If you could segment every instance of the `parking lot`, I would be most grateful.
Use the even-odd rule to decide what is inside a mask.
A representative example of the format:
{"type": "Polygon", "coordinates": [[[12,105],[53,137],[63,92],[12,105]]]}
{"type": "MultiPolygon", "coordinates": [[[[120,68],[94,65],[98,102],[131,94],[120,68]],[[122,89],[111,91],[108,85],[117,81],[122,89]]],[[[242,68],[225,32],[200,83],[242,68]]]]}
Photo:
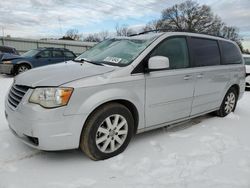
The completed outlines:
{"type": "Polygon", "coordinates": [[[95,162],[86,157],[80,150],[75,150],[56,152],[45,152],[36,150],[28,147],[15,138],[9,130],[4,115],[4,97],[14,78],[2,74],[0,77],[0,149],[0,188],[6,188],[25,187],[29,188],[38,187],[63,187],[67,188],[94,187],[153,187],[157,188],[174,187],[205,187],[224,188],[222,187],[242,188],[250,186],[250,139],[249,135],[250,129],[249,123],[250,119],[250,93],[246,92],[242,100],[239,101],[236,111],[225,118],[220,118],[209,115],[197,118],[178,127],[160,129],[137,135],[132,141],[128,148],[121,154],[108,160],[95,162]]]}

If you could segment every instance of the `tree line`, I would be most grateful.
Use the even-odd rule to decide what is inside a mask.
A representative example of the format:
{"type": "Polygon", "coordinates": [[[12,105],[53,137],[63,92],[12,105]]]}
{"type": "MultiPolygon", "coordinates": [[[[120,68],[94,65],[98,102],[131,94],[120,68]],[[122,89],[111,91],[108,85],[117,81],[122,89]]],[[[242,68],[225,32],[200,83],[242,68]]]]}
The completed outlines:
{"type": "MultiPolygon", "coordinates": [[[[161,11],[161,18],[157,20],[153,20],[144,27],[141,32],[146,31],[157,30],[169,32],[188,32],[206,34],[221,37],[235,41],[238,44],[242,51],[244,51],[242,44],[243,39],[239,36],[239,30],[237,27],[228,25],[217,15],[213,13],[210,6],[206,5],[202,5],[195,1],[191,0],[188,0],[182,3],[174,5],[161,11]]],[[[118,36],[128,36],[136,33],[126,25],[121,25],[123,26],[116,25],[115,29],[115,33],[111,33],[107,31],[103,31],[96,33],[90,34],[84,37],[84,36],[74,29],[68,30],[62,39],[76,40],[80,40],[91,42],[99,42],[108,38],[115,35],[118,36]]]]}

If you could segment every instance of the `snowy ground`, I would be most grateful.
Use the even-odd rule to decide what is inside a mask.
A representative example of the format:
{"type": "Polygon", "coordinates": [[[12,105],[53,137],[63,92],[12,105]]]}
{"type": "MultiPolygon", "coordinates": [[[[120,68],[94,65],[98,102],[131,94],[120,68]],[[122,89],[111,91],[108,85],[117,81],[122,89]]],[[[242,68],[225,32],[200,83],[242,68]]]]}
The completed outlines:
{"type": "Polygon", "coordinates": [[[235,113],[225,118],[220,118],[209,115],[198,118],[177,128],[168,129],[160,129],[142,134],[136,136],[123,154],[108,160],[96,162],[90,160],[77,150],[58,152],[42,152],[28,147],[15,138],[10,132],[4,117],[4,97],[12,81],[12,77],[0,76],[0,188],[32,188],[36,187],[41,188],[49,187],[60,188],[108,187],[151,188],[163,188],[170,187],[178,188],[182,187],[189,188],[250,188],[250,92],[246,93],[243,98],[239,103],[235,113]]]}

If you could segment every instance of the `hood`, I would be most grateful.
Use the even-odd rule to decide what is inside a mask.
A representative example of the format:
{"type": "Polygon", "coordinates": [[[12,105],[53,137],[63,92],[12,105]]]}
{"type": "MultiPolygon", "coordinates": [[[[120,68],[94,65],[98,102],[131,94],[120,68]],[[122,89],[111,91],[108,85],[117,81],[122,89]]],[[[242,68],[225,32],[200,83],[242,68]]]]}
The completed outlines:
{"type": "Polygon", "coordinates": [[[22,73],[15,78],[15,84],[20,85],[24,85],[32,87],[43,86],[59,86],[66,83],[70,82],[87,77],[89,77],[103,74],[112,71],[116,68],[107,66],[101,66],[88,63],[79,63],[71,61],[66,62],[32,69],[26,72],[22,73]]]}
{"type": "Polygon", "coordinates": [[[24,59],[24,57],[18,55],[6,53],[3,54],[1,59],[4,60],[9,60],[20,59],[24,59]]]}

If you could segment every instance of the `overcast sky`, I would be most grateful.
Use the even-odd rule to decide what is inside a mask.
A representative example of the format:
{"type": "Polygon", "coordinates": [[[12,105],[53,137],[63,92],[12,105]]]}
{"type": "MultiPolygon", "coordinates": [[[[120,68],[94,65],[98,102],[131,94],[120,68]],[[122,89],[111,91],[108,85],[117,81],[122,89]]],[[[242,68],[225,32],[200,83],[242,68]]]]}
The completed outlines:
{"type": "MultiPolygon", "coordinates": [[[[86,33],[97,32],[105,30],[113,31],[117,23],[120,25],[126,24],[134,27],[143,25],[152,20],[160,18],[162,9],[172,6],[173,4],[182,2],[185,0],[101,0],[0,0],[0,27],[4,27],[4,33],[15,37],[41,38],[46,37],[61,37],[69,28],[77,29],[82,33],[86,33]]],[[[250,0],[198,0],[199,3],[206,4],[211,6],[215,14],[217,14],[229,25],[240,27],[240,33],[244,40],[244,46],[250,49],[250,0]]]]}

